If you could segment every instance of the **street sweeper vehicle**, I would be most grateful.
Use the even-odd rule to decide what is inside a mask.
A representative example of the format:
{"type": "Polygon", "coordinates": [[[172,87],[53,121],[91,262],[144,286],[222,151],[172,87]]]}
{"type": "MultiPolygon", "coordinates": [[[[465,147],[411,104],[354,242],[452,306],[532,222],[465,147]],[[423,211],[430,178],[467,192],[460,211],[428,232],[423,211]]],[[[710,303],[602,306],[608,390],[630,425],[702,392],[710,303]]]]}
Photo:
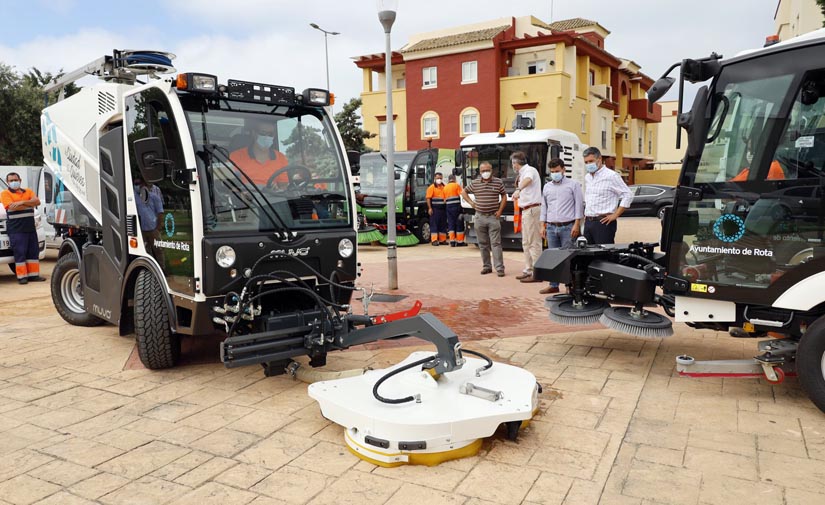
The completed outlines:
{"type": "Polygon", "coordinates": [[[366,313],[371,293],[364,289],[364,314],[355,314],[350,304],[360,267],[357,261],[355,201],[346,151],[328,109],[330,94],[324,89],[308,89],[297,94],[292,87],[234,80],[222,84],[211,74],[183,73],[171,77],[173,55],[164,52],[117,50],[57,80],[47,93],[90,74],[101,79],[45,108],[41,117],[44,159],[60,187],[55,223],[65,237],[51,280],[53,302],[61,316],[72,325],[91,326],[106,322],[118,325],[122,335],[135,332],[140,360],[150,369],[173,367],[180,353],[180,339],[221,335],[220,357],[227,368],[262,363],[268,376],[294,370],[292,357],[308,356],[310,367],[324,366],[328,352],[378,340],[414,336],[433,344],[437,352],[416,355],[388,370],[372,370],[354,377],[318,382],[311,392],[326,416],[345,427],[347,443],[356,455],[384,464],[433,463],[477,452],[480,438],[491,436],[502,423],[514,439],[522,422],[531,418],[537,407],[538,384],[530,373],[461,348],[457,335],[431,314],[419,314],[420,302],[407,311],[379,316],[366,313]],[[465,351],[482,359],[464,358],[465,351]]]}
{"type": "MultiPolygon", "coordinates": [[[[512,199],[517,175],[510,164],[510,157],[513,152],[520,151],[525,153],[528,164],[536,168],[540,175],[542,187],[547,179],[547,164],[550,159],[559,158],[563,160],[565,165],[565,176],[576,180],[583,184],[585,171],[582,151],[587,148],[574,133],[556,129],[532,129],[532,119],[518,116],[514,124],[514,130],[469,135],[461,141],[461,151],[458,156],[460,175],[466,182],[478,177],[479,164],[485,161],[491,163],[493,170],[493,176],[503,180],[508,196],[508,201],[501,217],[502,225],[501,232],[502,246],[509,249],[521,249],[521,233],[513,225],[516,213],[515,204],[512,199]]],[[[467,202],[462,201],[467,243],[477,243],[477,236],[473,226],[474,211],[467,202]]]]}
{"type": "MultiPolygon", "coordinates": [[[[441,172],[445,179],[455,170],[455,150],[430,148],[417,151],[404,151],[394,153],[395,203],[397,230],[397,245],[401,247],[430,242],[430,233],[429,218],[426,196],[427,189],[433,183],[435,172],[441,172]]],[[[373,241],[386,242],[386,232],[387,214],[389,206],[387,200],[387,178],[392,171],[388,171],[385,155],[380,152],[363,153],[360,158],[359,185],[355,187],[359,214],[363,217],[366,226],[359,228],[359,243],[369,243],[373,241]]]]}
{"type": "Polygon", "coordinates": [[[700,377],[763,377],[775,384],[794,373],[814,404],[825,412],[825,139],[825,29],[770,46],[745,52],[727,60],[718,55],[675,63],[647,94],[651,103],[660,99],[676,80],[668,74],[679,66],[679,125],[687,131],[688,142],[674,205],[664,219],[660,253],[653,244],[598,246],[581,243],[571,250],[548,250],[535,266],[538,279],[566,282],[570,293],[547,299],[552,319],[571,324],[601,322],[610,327],[641,336],[666,336],[672,333],[671,320],[649,308],[659,305],[669,315],[695,328],[731,331],[732,335],[769,339],[760,342],[752,360],[700,361],[690,356],[677,357],[677,369],[681,375],[700,377]],[[699,88],[689,111],[681,111],[684,82],[706,83],[699,88]]]}

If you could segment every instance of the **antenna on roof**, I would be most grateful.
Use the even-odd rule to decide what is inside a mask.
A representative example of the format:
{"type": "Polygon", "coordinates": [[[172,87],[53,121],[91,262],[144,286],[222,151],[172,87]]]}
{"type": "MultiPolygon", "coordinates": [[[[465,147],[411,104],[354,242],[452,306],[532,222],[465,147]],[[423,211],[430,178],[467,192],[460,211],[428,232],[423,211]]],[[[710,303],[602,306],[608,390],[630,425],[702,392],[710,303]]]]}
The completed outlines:
{"type": "Polygon", "coordinates": [[[553,23],[553,16],[554,4],[554,0],[550,0],[550,23],[553,23]]]}

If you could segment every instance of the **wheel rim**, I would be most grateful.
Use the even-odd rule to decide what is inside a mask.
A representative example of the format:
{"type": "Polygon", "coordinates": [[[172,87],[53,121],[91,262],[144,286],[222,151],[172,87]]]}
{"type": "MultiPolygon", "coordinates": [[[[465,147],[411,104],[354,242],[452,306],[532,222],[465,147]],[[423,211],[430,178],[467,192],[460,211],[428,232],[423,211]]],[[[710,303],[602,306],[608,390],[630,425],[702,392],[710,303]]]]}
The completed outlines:
{"type": "Polygon", "coordinates": [[[64,274],[61,279],[60,290],[62,300],[68,309],[75,313],[81,314],[85,312],[84,307],[84,299],[80,279],[79,270],[73,269],[64,274]]]}
{"type": "Polygon", "coordinates": [[[825,379],[825,352],[823,352],[821,360],[821,371],[823,379],[825,379]]]}
{"type": "Polygon", "coordinates": [[[421,231],[422,239],[425,241],[429,241],[431,236],[430,227],[429,223],[428,222],[424,222],[421,226],[421,231]]]}
{"type": "Polygon", "coordinates": [[[663,220],[664,218],[665,213],[665,209],[664,207],[658,211],[657,216],[660,220],[663,220]]]}

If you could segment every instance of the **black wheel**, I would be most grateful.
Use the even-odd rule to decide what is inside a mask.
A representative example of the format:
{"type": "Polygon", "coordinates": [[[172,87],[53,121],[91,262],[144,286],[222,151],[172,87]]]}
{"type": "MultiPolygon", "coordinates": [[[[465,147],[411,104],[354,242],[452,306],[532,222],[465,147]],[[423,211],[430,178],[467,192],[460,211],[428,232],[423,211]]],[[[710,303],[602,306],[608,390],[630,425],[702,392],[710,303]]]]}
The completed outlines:
{"type": "Polygon", "coordinates": [[[811,400],[821,411],[825,412],[825,319],[820,318],[808,328],[801,338],[797,350],[796,365],[799,382],[811,400]]]}
{"type": "Polygon", "coordinates": [[[660,221],[663,221],[665,216],[666,209],[671,206],[665,205],[663,205],[657,210],[656,215],[660,221]]]}
{"type": "Polygon", "coordinates": [[[426,218],[421,218],[418,222],[418,226],[415,228],[417,232],[416,234],[417,238],[421,241],[421,243],[427,244],[430,242],[431,236],[429,220],[426,218]]]}
{"type": "Polygon", "coordinates": [[[136,281],[134,295],[134,310],[135,328],[139,357],[144,366],[150,369],[160,369],[173,367],[177,361],[180,353],[180,340],[178,335],[171,331],[169,314],[160,283],[150,271],[144,269],[139,272],[136,281]]]}
{"type": "Polygon", "coordinates": [[[81,280],[80,265],[76,253],[68,253],[58,259],[53,271],[50,282],[52,299],[57,311],[63,319],[72,325],[90,327],[100,325],[105,321],[85,311],[83,290],[81,280]]]}

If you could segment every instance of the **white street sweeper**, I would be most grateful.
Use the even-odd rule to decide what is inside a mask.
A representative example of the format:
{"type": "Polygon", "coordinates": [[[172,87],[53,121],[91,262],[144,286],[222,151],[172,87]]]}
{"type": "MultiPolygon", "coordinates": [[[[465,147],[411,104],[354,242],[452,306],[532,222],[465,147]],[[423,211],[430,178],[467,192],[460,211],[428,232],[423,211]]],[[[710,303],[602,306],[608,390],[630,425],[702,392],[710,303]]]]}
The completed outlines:
{"type": "Polygon", "coordinates": [[[552,318],[568,324],[588,324],[596,321],[638,336],[666,336],[672,333],[671,320],[647,308],[658,305],[671,316],[693,327],[727,331],[736,336],[773,338],[759,343],[759,352],[750,360],[698,361],[687,355],[677,358],[677,371],[686,376],[763,377],[776,384],[789,374],[796,374],[812,401],[825,412],[825,167],[825,29],[790,40],[723,60],[719,55],[674,64],[647,94],[652,103],[662,97],[676,80],[667,74],[680,67],[680,104],[679,125],[687,130],[688,142],[674,205],[663,223],[660,254],[654,244],[594,246],[584,243],[573,249],[546,251],[535,267],[538,279],[566,282],[570,292],[547,300],[552,318]],[[684,81],[707,84],[698,89],[690,111],[681,112],[684,81]]]}
{"type": "Polygon", "coordinates": [[[284,373],[293,357],[307,355],[313,367],[325,365],[327,352],[378,340],[414,336],[435,344],[436,353],[412,358],[385,375],[368,374],[344,394],[323,395],[324,382],[317,386],[321,411],[346,428],[348,437],[367,449],[353,452],[375,461],[414,462],[420,453],[425,463],[461,456],[478,449],[477,439],[492,435],[503,422],[512,438],[537,407],[537,384],[530,372],[488,361],[481,371],[468,367],[456,334],[430,314],[418,314],[420,304],[402,313],[371,317],[366,312],[369,293],[365,293],[365,314],[354,314],[350,302],[360,267],[357,261],[355,204],[348,159],[336,126],[329,115],[330,93],[320,88],[296,93],[292,87],[235,80],[221,84],[213,74],[183,72],[172,78],[172,54],[156,51],[118,50],[60,78],[47,92],[91,74],[100,80],[45,108],[41,117],[44,160],[59,187],[53,224],[64,238],[51,281],[52,298],[60,316],[73,325],[90,326],[108,322],[119,326],[121,334],[135,333],[140,360],[151,369],[173,367],[180,352],[180,337],[198,338],[219,333],[224,338],[219,352],[226,367],[263,364],[267,375],[284,373]],[[400,399],[385,396],[401,390],[412,392],[400,399]],[[374,391],[370,402],[362,398],[374,391]]]}

